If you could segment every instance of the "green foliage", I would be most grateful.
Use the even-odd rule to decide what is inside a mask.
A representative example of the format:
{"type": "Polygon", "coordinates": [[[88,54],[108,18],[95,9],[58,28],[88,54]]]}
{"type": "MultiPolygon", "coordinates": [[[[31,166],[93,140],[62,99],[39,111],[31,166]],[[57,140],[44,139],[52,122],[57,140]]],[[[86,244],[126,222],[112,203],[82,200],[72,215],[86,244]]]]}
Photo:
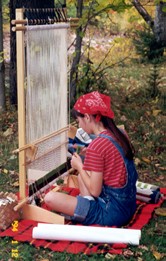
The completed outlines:
{"type": "Polygon", "coordinates": [[[95,66],[89,62],[90,63],[83,63],[80,67],[79,69],[80,75],[78,83],[77,94],[79,96],[85,93],[92,92],[90,91],[98,90],[102,92],[106,92],[107,88],[108,88],[108,84],[104,76],[105,72],[103,70],[103,72],[99,70],[95,70],[95,66]]]}
{"type": "Polygon", "coordinates": [[[163,55],[164,51],[164,47],[163,47],[156,41],[155,36],[151,29],[147,27],[144,27],[144,30],[139,30],[135,31],[134,37],[133,40],[134,46],[135,44],[137,54],[140,55],[141,59],[142,62],[153,61],[151,60],[160,59],[163,55]]]}
{"type": "Polygon", "coordinates": [[[159,65],[158,63],[154,63],[151,68],[149,78],[149,83],[150,97],[153,98],[157,97],[159,94],[159,85],[161,80],[160,78],[160,74],[159,69],[160,71],[159,65]]]}
{"type": "MultiPolygon", "coordinates": [[[[96,87],[94,86],[100,86],[100,90],[107,89],[105,77],[105,70],[104,66],[107,68],[113,64],[132,56],[134,47],[125,39],[134,23],[134,28],[138,28],[140,24],[136,18],[138,15],[132,7],[131,3],[129,1],[115,0],[105,1],[107,0],[93,0],[91,1],[83,1],[84,6],[82,10],[82,16],[79,21],[79,25],[82,25],[76,32],[75,54],[73,57],[73,66],[71,70],[70,81],[71,90],[72,94],[71,99],[71,104],[75,98],[75,95],[78,91],[78,94],[84,91],[86,92],[96,87]],[[79,44],[81,35],[82,40],[88,33],[93,41],[94,41],[99,37],[104,37],[107,35],[110,39],[113,38],[114,42],[111,47],[110,41],[108,45],[110,44],[110,49],[115,50],[110,52],[107,48],[105,53],[99,51],[99,55],[93,58],[93,50],[95,47],[91,48],[90,44],[85,48],[89,48],[89,53],[87,56],[84,50],[84,46],[79,44]],[[92,65],[84,62],[80,65],[82,61],[80,58],[80,53],[83,53],[84,57],[86,57],[86,61],[90,57],[94,64],[92,65]],[[91,29],[96,31],[100,30],[101,35],[97,36],[95,33],[95,38],[94,40],[91,31],[91,29]],[[118,35],[122,39],[121,43],[115,40],[115,35],[118,35]],[[109,54],[107,59],[104,58],[108,51],[109,54]],[[131,15],[133,20],[133,22],[129,21],[131,15]],[[99,56],[102,59],[99,59],[96,64],[96,60],[99,56]],[[124,43],[127,43],[127,47],[124,48],[124,43]],[[75,60],[78,66],[74,65],[75,60]],[[99,65],[100,68],[96,70],[99,65]],[[99,73],[102,71],[102,74],[99,73]]],[[[71,4],[73,9],[75,4],[77,8],[80,2],[71,0],[66,2],[68,8],[71,4]]],[[[103,45],[100,43],[101,47],[103,45]]]]}
{"type": "Polygon", "coordinates": [[[67,13],[68,17],[76,17],[76,9],[74,1],[68,0],[70,1],[67,0],[67,13]]]}
{"type": "Polygon", "coordinates": [[[2,3],[2,8],[3,18],[3,22],[4,24],[8,24],[10,19],[9,16],[10,12],[9,8],[8,4],[9,6],[9,0],[3,0],[2,3]]]}
{"type": "Polygon", "coordinates": [[[164,74],[162,71],[162,64],[157,61],[159,60],[154,60],[150,67],[149,74],[148,76],[147,74],[147,85],[146,94],[148,98],[157,99],[161,100],[160,101],[160,103],[161,109],[165,110],[164,109],[165,105],[165,91],[164,91],[166,87],[166,77],[165,79],[164,74]]]}
{"type": "Polygon", "coordinates": [[[4,57],[3,59],[4,55],[4,52],[0,52],[0,62],[1,64],[4,60],[4,57]]]}
{"type": "MultiPolygon", "coordinates": [[[[161,1],[162,0],[155,0],[154,2],[156,5],[160,3],[161,1]]],[[[165,3],[166,1],[166,0],[164,0],[161,2],[165,3]]]]}
{"type": "MultiPolygon", "coordinates": [[[[164,114],[161,109],[161,104],[159,99],[149,98],[148,100],[143,88],[147,81],[147,77],[152,66],[149,64],[127,63],[122,66],[116,66],[108,69],[107,76],[105,73],[103,78],[108,78],[109,86],[109,90],[112,100],[112,106],[115,113],[115,119],[118,125],[123,123],[136,150],[137,164],[137,169],[139,173],[139,179],[144,182],[148,182],[154,184],[164,187],[165,154],[164,139],[165,135],[164,128],[164,114]],[[146,162],[141,159],[145,157],[149,160],[146,162]]],[[[108,253],[87,255],[81,254],[72,254],[64,252],[61,253],[52,251],[49,249],[40,247],[36,248],[31,244],[24,242],[18,242],[17,247],[19,255],[18,261],[27,261],[31,260],[38,261],[44,260],[55,261],[75,261],[79,260],[84,261],[104,260],[129,261],[143,260],[150,261],[157,261],[156,254],[161,254],[160,260],[164,260],[165,247],[164,243],[165,237],[165,222],[164,217],[157,216],[153,213],[153,218],[146,227],[142,229],[140,245],[127,247],[122,255],[109,255],[108,253]]],[[[17,111],[8,111],[0,115],[0,138],[1,142],[0,151],[0,182],[0,190],[16,192],[19,189],[11,185],[19,178],[12,172],[17,170],[16,165],[13,164],[11,157],[13,156],[12,151],[17,148],[17,111]],[[9,128],[12,129],[12,133],[5,133],[9,128]],[[4,169],[8,170],[8,173],[4,173],[4,169]]],[[[11,254],[13,249],[12,238],[6,237],[0,239],[0,261],[12,260],[11,254]]],[[[165,71],[165,64],[159,64],[156,69],[164,75],[165,71]]],[[[94,64],[90,64],[91,70],[96,68],[94,64]]],[[[84,67],[85,73],[88,68],[84,67]]]]}

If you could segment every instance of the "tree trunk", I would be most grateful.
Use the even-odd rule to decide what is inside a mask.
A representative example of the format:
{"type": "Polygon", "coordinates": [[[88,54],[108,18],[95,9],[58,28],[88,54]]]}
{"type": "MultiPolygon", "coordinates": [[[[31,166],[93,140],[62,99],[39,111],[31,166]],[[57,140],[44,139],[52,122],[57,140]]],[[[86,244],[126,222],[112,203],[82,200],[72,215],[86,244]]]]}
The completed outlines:
{"type": "MultiPolygon", "coordinates": [[[[81,53],[82,39],[84,38],[80,35],[82,35],[82,26],[78,26],[80,27],[76,30],[76,39],[75,50],[75,54],[76,54],[73,60],[73,61],[70,74],[70,96],[71,106],[74,102],[76,97],[76,87],[78,71],[78,65],[80,61],[81,53]]],[[[83,0],[77,0],[77,17],[80,18],[82,17],[83,5],[83,0]]]]}
{"type": "Polygon", "coordinates": [[[155,34],[156,42],[161,44],[161,46],[166,47],[166,3],[165,3],[161,1],[160,2],[156,7],[156,13],[154,23],[154,30],[155,34]]]}
{"type": "Polygon", "coordinates": [[[150,26],[151,29],[154,30],[154,22],[152,18],[148,13],[145,8],[141,4],[139,0],[133,0],[132,2],[134,7],[135,7],[138,12],[149,26],[150,26]]]}
{"type": "MultiPolygon", "coordinates": [[[[10,28],[10,71],[10,90],[11,104],[17,105],[17,90],[16,67],[16,33],[11,30],[11,26],[10,28]]],[[[53,8],[54,6],[54,0],[46,0],[48,1],[42,0],[30,0],[26,1],[22,0],[10,0],[10,21],[15,19],[15,9],[18,8],[53,8]]]]}
{"type": "Polygon", "coordinates": [[[3,46],[3,26],[2,9],[2,1],[0,0],[0,112],[4,110],[5,108],[5,67],[4,63],[3,46]]]}
{"type": "Polygon", "coordinates": [[[141,4],[139,0],[133,0],[132,2],[134,6],[138,12],[149,26],[152,30],[154,34],[158,48],[165,47],[166,45],[166,7],[166,3],[162,1],[159,2],[156,6],[156,10],[155,19],[153,20],[146,10],[141,4]]]}

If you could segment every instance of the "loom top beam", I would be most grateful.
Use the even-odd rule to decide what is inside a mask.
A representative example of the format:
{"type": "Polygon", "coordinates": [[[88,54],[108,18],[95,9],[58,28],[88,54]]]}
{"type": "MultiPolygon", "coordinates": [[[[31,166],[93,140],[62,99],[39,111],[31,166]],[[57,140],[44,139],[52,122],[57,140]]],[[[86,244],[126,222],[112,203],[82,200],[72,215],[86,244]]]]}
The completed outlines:
{"type": "MultiPolygon", "coordinates": [[[[21,20],[12,20],[11,23],[12,25],[23,24],[25,25],[28,24],[28,19],[25,19],[21,20]]],[[[67,22],[78,22],[79,20],[79,18],[67,18],[67,22]]]]}
{"type": "MultiPolygon", "coordinates": [[[[75,27],[79,25],[74,23],[78,23],[79,19],[80,18],[67,18],[66,13],[66,8],[44,8],[46,9],[40,8],[36,9],[30,8],[32,9],[27,9],[23,8],[22,10],[25,19],[16,20],[12,20],[11,23],[13,25],[20,25],[20,29],[19,27],[20,30],[24,30],[27,28],[21,27],[21,26],[26,25],[39,25],[61,23],[65,22],[65,23],[69,22],[71,27],[75,27]]],[[[17,31],[19,29],[16,28],[12,28],[13,31],[17,31]]]]}
{"type": "Polygon", "coordinates": [[[70,27],[78,27],[79,18],[71,18],[73,17],[67,18],[66,13],[66,9],[64,8],[56,8],[36,9],[24,9],[23,7],[22,11],[24,14],[24,18],[26,19],[20,19],[12,20],[11,23],[12,25],[16,25],[16,27],[12,27],[12,31],[16,32],[17,31],[22,31],[27,30],[26,25],[49,25],[53,24],[70,23],[70,27]]]}
{"type": "MultiPolygon", "coordinates": [[[[27,20],[12,20],[11,23],[12,25],[16,25],[17,26],[13,26],[12,29],[13,32],[20,31],[26,31],[28,27],[26,26],[28,22],[27,20]]],[[[70,27],[73,28],[80,26],[78,25],[80,24],[74,22],[78,22],[80,20],[77,18],[70,18],[66,20],[68,21],[66,22],[70,23],[70,27]],[[73,21],[74,23],[72,23],[73,21]]],[[[50,22],[46,24],[45,22],[45,25],[47,30],[49,29],[49,25],[52,26],[54,26],[54,24],[56,28],[63,28],[63,21],[61,22],[55,23],[51,22],[51,19],[50,22]]],[[[35,21],[33,25],[37,25],[38,23],[37,19],[35,24],[35,21]]],[[[44,25],[42,25],[43,28],[42,29],[44,30],[44,25]]],[[[35,28],[34,29],[35,31],[35,28]]]]}
{"type": "MultiPolygon", "coordinates": [[[[25,26],[18,26],[20,27],[15,26],[17,27],[12,27],[12,31],[14,32],[21,31],[26,31],[27,29],[27,27],[25,26]]],[[[79,26],[78,24],[71,24],[70,26],[71,28],[75,28],[79,26]]],[[[60,25],[59,28],[61,28],[60,25]]]]}

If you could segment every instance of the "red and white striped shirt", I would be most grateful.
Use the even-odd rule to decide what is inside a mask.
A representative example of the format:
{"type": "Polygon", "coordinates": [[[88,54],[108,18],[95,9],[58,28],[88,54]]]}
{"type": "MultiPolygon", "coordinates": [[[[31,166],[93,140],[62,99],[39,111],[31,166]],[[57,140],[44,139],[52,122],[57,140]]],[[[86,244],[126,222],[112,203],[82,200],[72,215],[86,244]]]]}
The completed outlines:
{"type": "MultiPolygon", "coordinates": [[[[96,137],[90,144],[87,149],[85,158],[84,163],[83,169],[89,171],[103,172],[103,184],[106,185],[114,187],[121,187],[125,185],[126,181],[126,175],[127,177],[124,161],[120,153],[112,142],[106,138],[100,137],[96,137]]],[[[104,131],[101,133],[106,135],[111,136],[109,131],[104,131]]]]}

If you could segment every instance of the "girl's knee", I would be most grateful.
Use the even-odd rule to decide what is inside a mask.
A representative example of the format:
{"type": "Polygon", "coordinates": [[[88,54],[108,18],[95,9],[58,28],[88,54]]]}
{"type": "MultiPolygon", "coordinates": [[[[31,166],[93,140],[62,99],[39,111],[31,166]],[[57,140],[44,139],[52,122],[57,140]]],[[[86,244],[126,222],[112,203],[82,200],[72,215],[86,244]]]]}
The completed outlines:
{"type": "Polygon", "coordinates": [[[44,198],[44,203],[45,201],[46,205],[48,205],[52,204],[53,200],[54,202],[55,197],[55,193],[51,191],[47,193],[44,198]]]}

